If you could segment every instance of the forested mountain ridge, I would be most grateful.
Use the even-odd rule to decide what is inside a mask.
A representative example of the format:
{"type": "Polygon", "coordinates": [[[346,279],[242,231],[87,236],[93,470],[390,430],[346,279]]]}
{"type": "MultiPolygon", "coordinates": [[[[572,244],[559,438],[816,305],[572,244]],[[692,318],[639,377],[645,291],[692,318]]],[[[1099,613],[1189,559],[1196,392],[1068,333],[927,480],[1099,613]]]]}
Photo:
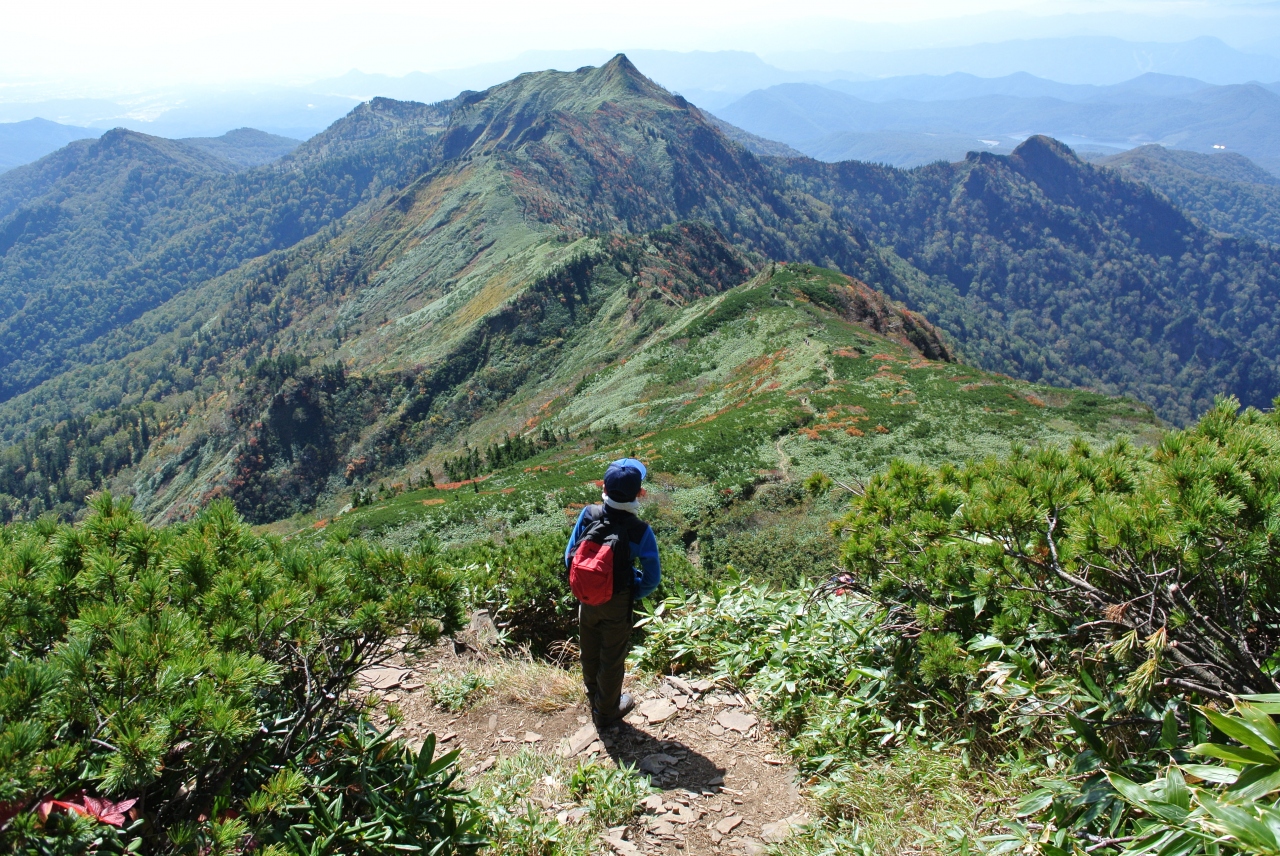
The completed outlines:
{"type": "Polygon", "coordinates": [[[1170,148],[1155,144],[1136,147],[1125,152],[1097,159],[1093,162],[1123,170],[1131,165],[1160,163],[1175,167],[1197,175],[1222,181],[1280,187],[1280,179],[1248,158],[1236,152],[1217,152],[1210,154],[1170,148]]]}
{"type": "MultiPolygon", "coordinates": [[[[444,161],[484,153],[521,155],[534,172],[513,174],[529,214],[574,230],[647,229],[705,212],[713,223],[770,256],[807,258],[868,277],[863,265],[879,265],[877,255],[827,218],[819,207],[788,199],[753,158],[715,133],[695,108],[651,84],[623,59],[588,75],[527,75],[485,94],[467,93],[441,105],[413,105],[381,98],[362,106],[281,161],[252,170],[216,177],[221,161],[173,142],[120,131],[78,148],[76,158],[60,153],[0,178],[14,204],[23,206],[0,222],[7,244],[0,260],[0,292],[10,312],[0,338],[0,367],[6,368],[0,400],[34,386],[66,366],[103,359],[94,341],[194,284],[211,279],[247,259],[287,247],[331,223],[384,188],[401,188],[444,161]],[[538,136],[573,115],[591,115],[610,142],[574,154],[589,158],[587,178],[538,136]],[[594,107],[628,99],[630,110],[659,108],[657,124],[641,132],[620,113],[594,107]],[[642,179],[666,190],[661,198],[639,188],[636,168],[658,170],[642,179]],[[671,159],[661,131],[683,137],[671,159]],[[705,183],[688,181],[701,170],[714,177],[705,183]]],[[[573,149],[575,135],[591,131],[585,124],[554,137],[573,149]]]]}
{"type": "Polygon", "coordinates": [[[186,289],[233,269],[244,261],[294,244],[337,220],[361,202],[425,169],[432,153],[398,131],[407,125],[400,117],[383,118],[377,105],[364,105],[328,133],[280,161],[249,170],[199,148],[123,130],[110,131],[98,140],[76,143],[35,163],[0,175],[0,303],[5,309],[0,325],[0,401],[31,388],[68,367],[123,354],[102,339],[186,289]],[[384,132],[373,138],[361,129],[372,122],[384,132]]]}
{"type": "Polygon", "coordinates": [[[231,172],[233,167],[223,159],[173,140],[152,137],[123,129],[115,129],[98,138],[75,141],[33,164],[10,171],[0,178],[0,216],[6,217],[19,208],[52,191],[70,195],[98,189],[100,185],[117,179],[122,165],[127,164],[154,169],[177,169],[192,175],[211,175],[231,172]]]}
{"type": "MultiPolygon", "coordinates": [[[[366,378],[379,402],[372,435],[393,438],[377,446],[388,464],[429,448],[471,418],[440,415],[461,383],[480,385],[465,397],[479,411],[503,401],[537,362],[486,370],[490,324],[531,289],[572,287],[610,252],[608,235],[636,235],[690,218],[713,224],[670,263],[685,268],[703,254],[725,275],[677,277],[660,264],[652,275],[650,298],[673,302],[743,281],[764,256],[818,259],[874,282],[897,276],[865,239],[833,222],[819,201],[787,190],[753,155],[724,139],[694,107],[654,86],[621,57],[603,68],[525,76],[497,89],[431,107],[376,99],[275,165],[229,177],[272,185],[272,176],[328,167],[336,157],[359,163],[399,145],[409,157],[387,157],[383,195],[352,211],[341,225],[202,285],[92,344],[101,358],[15,400],[4,412],[11,437],[29,436],[34,426],[173,395],[186,402],[182,412],[148,417],[156,424],[196,418],[224,426],[229,405],[218,390],[240,397],[233,377],[279,356],[334,362],[366,378]],[[714,261],[729,251],[716,230],[732,237],[731,261],[714,261]],[[390,408],[383,399],[398,389],[390,408]]],[[[219,432],[199,427],[192,449],[201,450],[199,485],[204,492],[238,477],[229,446],[205,441],[219,432]]],[[[141,416],[123,422],[126,467],[141,460],[141,416]]],[[[554,344],[577,311],[571,300],[551,324],[532,340],[554,344]]],[[[297,497],[313,496],[337,464],[326,458],[297,497]]],[[[160,447],[156,465],[178,458],[190,462],[192,452],[160,447]]],[[[542,295],[530,310],[541,314],[542,295]]]]}
{"type": "Polygon", "coordinates": [[[1272,245],[1210,233],[1152,189],[1078,160],[1068,148],[1048,138],[1033,136],[1008,157],[975,152],[958,164],[936,164],[907,171],[853,162],[775,161],[776,167],[799,186],[831,203],[834,209],[929,277],[901,293],[886,285],[893,296],[922,311],[957,339],[963,352],[984,367],[1043,382],[1091,387],[1152,402],[1164,418],[1185,423],[1208,407],[1215,395],[1228,390],[1250,405],[1267,407],[1280,390],[1280,251],[1272,245]]]}
{"type": "Polygon", "coordinates": [[[1275,244],[1280,242],[1280,180],[1242,156],[1229,153],[1207,155],[1150,145],[1101,159],[1095,162],[1118,171],[1128,178],[1145,183],[1162,193],[1178,206],[1209,228],[1220,232],[1250,237],[1275,244]]]}
{"type": "MultiPolygon", "coordinates": [[[[375,99],[281,160],[253,170],[203,177],[161,251],[186,253],[176,272],[143,253],[138,281],[172,289],[156,308],[85,331],[49,326],[46,363],[26,357],[28,376],[52,378],[0,407],[15,462],[52,443],[61,449],[38,467],[19,462],[6,490],[18,508],[73,508],[84,488],[111,481],[136,493],[148,515],[183,516],[212,495],[233,495],[257,521],[288,514],[419,461],[439,462],[467,437],[483,443],[516,426],[511,401],[555,401],[564,387],[546,387],[568,344],[614,298],[678,308],[746,281],[772,259],[832,266],[935,320],[970,359],[1008,373],[1140,394],[1177,420],[1223,387],[1246,398],[1274,388],[1274,358],[1255,339],[1267,321],[1267,303],[1242,304],[1238,284],[1251,282],[1263,297],[1276,286],[1267,249],[1215,239],[1144,186],[1084,166],[1057,144],[1033,139],[1012,158],[977,156],[965,163],[906,172],[862,164],[825,165],[803,159],[761,158],[728,140],[696,107],[654,85],[621,56],[601,68],[535,74],[433,106],[375,99]],[[1221,273],[1212,322],[1189,321],[1191,351],[1180,358],[1152,316],[1202,299],[1192,290],[1214,280],[1214,265],[1221,273]],[[218,274],[189,249],[244,236],[247,261],[218,274]],[[1221,333],[1209,343],[1243,355],[1230,374],[1206,374],[1197,324],[1221,333]],[[1129,287],[1152,264],[1159,277],[1156,300],[1129,287]],[[1136,342],[1092,344],[1114,327],[1136,342]],[[74,351],[51,347],[56,335],[84,340],[74,351]],[[1173,379],[1143,380],[1152,359],[1173,379]],[[221,217],[206,217],[214,199],[235,203],[221,217]]],[[[49,276],[84,277],[85,306],[113,306],[115,296],[75,266],[49,266],[49,276]]],[[[621,317],[641,337],[666,322],[638,311],[621,317]]],[[[940,357],[922,320],[912,346],[940,357]]],[[[597,368],[625,358],[631,344],[591,358],[597,368]]],[[[2,258],[9,266],[39,242],[32,238],[2,258]]],[[[146,197],[109,197],[125,211],[146,197]]]]}
{"type": "Polygon", "coordinates": [[[251,168],[275,161],[293,151],[301,141],[268,133],[251,128],[238,128],[217,137],[182,138],[180,142],[213,154],[230,162],[240,168],[251,168]]]}

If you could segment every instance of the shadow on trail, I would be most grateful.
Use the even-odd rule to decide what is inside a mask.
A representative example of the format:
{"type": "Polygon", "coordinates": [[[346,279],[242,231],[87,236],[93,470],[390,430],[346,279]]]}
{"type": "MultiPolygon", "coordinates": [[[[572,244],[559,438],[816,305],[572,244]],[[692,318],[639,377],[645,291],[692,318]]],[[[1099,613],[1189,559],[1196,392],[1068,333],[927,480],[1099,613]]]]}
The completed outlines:
{"type": "Polygon", "coordinates": [[[604,731],[599,735],[607,753],[616,764],[634,766],[649,775],[654,786],[666,791],[684,788],[692,791],[717,790],[724,780],[725,769],[678,739],[664,739],[624,721],[604,731]]]}

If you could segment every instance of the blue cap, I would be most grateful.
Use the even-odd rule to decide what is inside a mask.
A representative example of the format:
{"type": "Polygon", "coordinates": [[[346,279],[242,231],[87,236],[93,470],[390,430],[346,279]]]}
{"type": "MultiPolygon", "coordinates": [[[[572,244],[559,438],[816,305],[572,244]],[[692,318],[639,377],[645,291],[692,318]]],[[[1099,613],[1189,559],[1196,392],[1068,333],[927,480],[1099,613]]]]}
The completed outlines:
{"type": "Polygon", "coordinates": [[[640,492],[642,483],[647,475],[646,467],[638,459],[624,458],[611,463],[606,470],[604,477],[604,488],[607,495],[616,502],[633,502],[640,492]]]}

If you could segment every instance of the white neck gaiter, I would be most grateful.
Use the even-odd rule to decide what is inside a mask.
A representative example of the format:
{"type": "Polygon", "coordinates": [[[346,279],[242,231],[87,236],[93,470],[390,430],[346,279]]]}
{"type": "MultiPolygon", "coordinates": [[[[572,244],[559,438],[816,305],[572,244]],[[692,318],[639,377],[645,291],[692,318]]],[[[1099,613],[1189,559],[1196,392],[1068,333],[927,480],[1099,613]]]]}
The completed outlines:
{"type": "Polygon", "coordinates": [[[638,499],[630,502],[618,502],[612,499],[606,494],[602,494],[602,499],[607,507],[629,512],[633,514],[638,513],[640,504],[638,499]]]}

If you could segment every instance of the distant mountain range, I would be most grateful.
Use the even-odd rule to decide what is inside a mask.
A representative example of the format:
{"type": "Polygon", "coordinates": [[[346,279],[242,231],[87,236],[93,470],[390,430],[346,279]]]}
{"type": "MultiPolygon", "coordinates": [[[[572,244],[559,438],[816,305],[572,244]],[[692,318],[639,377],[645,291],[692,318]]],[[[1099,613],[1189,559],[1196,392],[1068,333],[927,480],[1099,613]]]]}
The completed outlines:
{"type": "Polygon", "coordinates": [[[89,129],[63,125],[40,118],[33,118],[24,121],[5,123],[0,123],[0,172],[34,161],[76,140],[96,137],[101,133],[89,129]]]}
{"type": "MultiPolygon", "coordinates": [[[[97,139],[101,134],[99,130],[61,125],[41,119],[34,119],[21,122],[0,123],[0,172],[35,161],[74,141],[97,139]]],[[[240,128],[216,137],[196,137],[184,138],[174,141],[226,160],[234,167],[245,168],[262,165],[283,156],[298,146],[301,141],[267,133],[251,128],[240,128]]]]}
{"type": "MultiPolygon", "coordinates": [[[[887,52],[864,50],[836,53],[808,51],[759,56],[745,51],[697,51],[631,50],[627,55],[654,81],[712,111],[751,91],[789,82],[865,81],[873,85],[887,78],[926,78],[955,75],[983,78],[997,78],[1021,75],[1080,85],[1113,85],[1147,74],[1184,77],[1214,85],[1280,80],[1280,53],[1251,53],[1235,49],[1211,36],[1183,42],[1138,42],[1102,37],[1073,36],[887,52]]],[[[312,90],[366,98],[377,95],[427,101],[449,97],[464,89],[480,90],[522,73],[545,69],[570,70],[607,61],[612,51],[600,50],[528,51],[513,59],[466,68],[395,77],[357,72],[313,84],[312,90]]],[[[990,91],[971,94],[1030,94],[990,91]]],[[[903,92],[895,97],[913,98],[903,92]]]]}
{"type": "MultiPolygon", "coordinates": [[[[1126,180],[1125,165],[1091,166],[1054,139],[1032,136],[1007,157],[984,153],[908,171],[871,164],[756,155],[696,106],[656,85],[620,55],[599,68],[533,74],[433,105],[374,98],[280,159],[250,168],[202,147],[117,129],[0,175],[0,435],[13,451],[0,491],[26,511],[69,507],[97,484],[127,488],[150,517],[182,517],[212,496],[228,495],[256,521],[279,519],[356,485],[547,420],[570,419],[568,401],[632,359],[651,333],[684,350],[716,328],[687,312],[688,342],[664,326],[683,306],[726,292],[735,318],[757,306],[821,304],[910,346],[924,360],[959,358],[1018,378],[1136,397],[1174,423],[1192,420],[1221,392],[1264,406],[1280,391],[1280,246],[1216,233],[1144,183],[1126,180]],[[840,269],[850,290],[803,290],[808,264],[840,269]],[[783,291],[767,285],[782,264],[803,274],[783,291]]],[[[734,367],[743,389],[806,396],[835,373],[776,350],[811,347],[802,333],[734,367]],[[783,377],[765,366],[801,366],[783,377]]],[[[668,414],[697,403],[690,397],[623,402],[610,412],[573,416],[576,431],[602,429],[622,411],[637,426],[652,406],[668,414]]],[[[685,351],[643,359],[673,378],[720,377],[716,365],[685,351]]],[[[984,399],[972,418],[1008,415],[1020,394],[1002,390],[984,399]]],[[[904,375],[888,374],[879,401],[914,407],[904,375]]],[[[1099,403],[1050,395],[1071,409],[1066,425],[1099,403]]],[[[1248,165],[1233,160],[1218,171],[1224,183],[1248,174],[1248,165]]],[[[894,424],[928,437],[929,426],[904,417],[894,424]]]]}
{"type": "MultiPolygon", "coordinates": [[[[761,56],[743,51],[632,51],[633,61],[655,81],[706,109],[719,110],[750,92],[785,83],[881,82],[886,78],[966,74],[984,78],[1000,78],[1021,73],[1063,83],[1054,91],[986,91],[942,96],[953,99],[981,94],[1046,95],[1068,99],[1069,84],[1113,85],[1147,73],[1186,77],[1212,84],[1280,81],[1280,50],[1273,55],[1238,51],[1211,37],[1182,42],[1138,42],[1092,37],[1012,41],[915,51],[826,53],[818,51],[761,56]]],[[[570,70],[607,61],[613,50],[531,51],[505,62],[397,76],[356,71],[304,85],[190,89],[132,93],[118,98],[38,97],[32,89],[17,102],[0,101],[0,123],[40,118],[63,124],[103,130],[121,126],[167,138],[218,136],[233,128],[250,127],[301,140],[319,132],[360,102],[378,96],[429,103],[450,98],[465,90],[482,90],[522,73],[551,69],[570,70]]],[[[918,99],[909,86],[890,98],[918,99]]],[[[882,100],[865,92],[850,92],[868,100],[882,100]]]]}
{"type": "Polygon", "coordinates": [[[914,75],[857,81],[833,80],[824,85],[831,88],[870,102],[907,101],[949,101],[991,96],[1008,96],[1024,98],[1053,98],[1070,102],[1126,103],[1135,100],[1188,95],[1208,88],[1212,85],[1194,78],[1148,72],[1116,84],[1104,85],[1062,83],[1023,72],[996,77],[982,77],[960,71],[944,75],[914,75]]]}
{"type": "Polygon", "coordinates": [[[1280,87],[1255,84],[1211,86],[1187,79],[1148,74],[1111,87],[1068,86],[1021,75],[987,80],[952,74],[942,78],[919,78],[825,85],[790,83],[756,91],[716,112],[721,118],[758,136],[780,141],[821,160],[878,160],[897,166],[912,166],[935,160],[959,161],[970,150],[1004,152],[1032,134],[1051,135],[1081,149],[1116,152],[1151,142],[1205,153],[1224,150],[1240,153],[1280,175],[1280,87]]]}
{"type": "Polygon", "coordinates": [[[256,128],[275,135],[298,139],[309,138],[349,111],[361,99],[312,91],[307,88],[271,87],[267,88],[219,91],[205,90],[145,93],[117,100],[60,98],[25,102],[0,102],[0,123],[10,123],[37,117],[62,124],[91,129],[94,134],[119,126],[156,136],[175,138],[220,136],[230,130],[245,127],[256,128]]]}
{"type": "Polygon", "coordinates": [[[834,77],[853,75],[876,78],[906,75],[943,75],[961,71],[982,77],[1000,77],[1022,72],[1066,83],[1108,85],[1150,73],[1189,77],[1215,84],[1243,83],[1260,80],[1280,80],[1280,56],[1236,50],[1215,37],[1203,37],[1181,42],[1139,42],[1104,36],[1072,36],[1055,38],[1017,39],[997,42],[889,51],[793,52],[768,56],[776,65],[829,72],[834,77]]]}

